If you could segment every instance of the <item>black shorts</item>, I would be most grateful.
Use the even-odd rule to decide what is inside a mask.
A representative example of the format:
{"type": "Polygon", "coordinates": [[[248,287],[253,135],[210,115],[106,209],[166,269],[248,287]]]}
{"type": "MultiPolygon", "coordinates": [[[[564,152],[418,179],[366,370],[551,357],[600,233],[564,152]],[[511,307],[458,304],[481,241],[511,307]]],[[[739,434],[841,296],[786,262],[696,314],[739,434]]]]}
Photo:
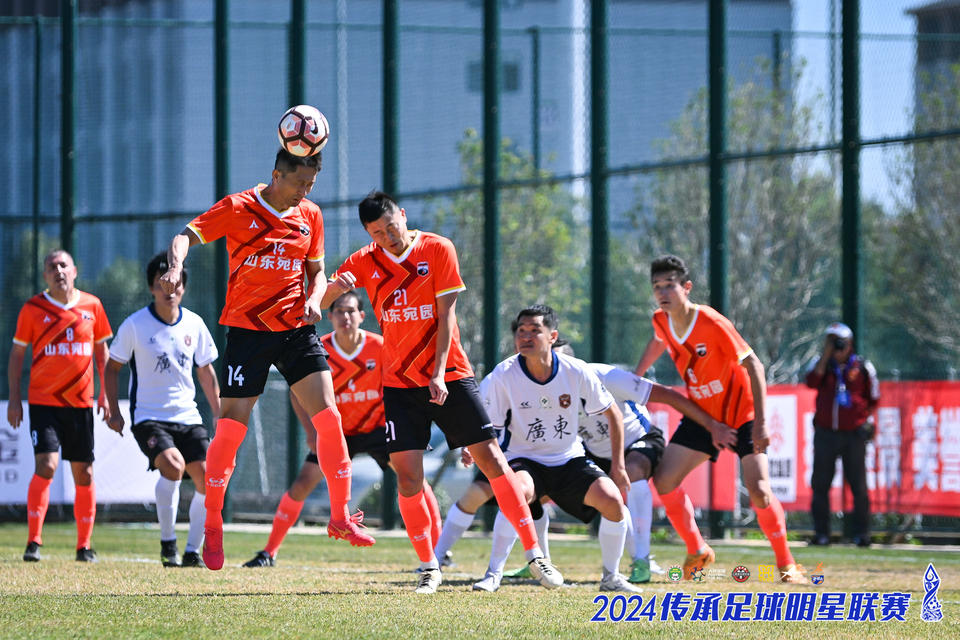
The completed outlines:
{"type": "Polygon", "coordinates": [[[390,453],[411,450],[426,450],[430,440],[431,423],[436,423],[444,434],[450,449],[467,446],[497,437],[481,401],[476,382],[473,376],[446,383],[449,395],[442,406],[430,402],[429,387],[405,388],[383,387],[383,399],[387,424],[387,446],[390,453]]]}
{"type": "Polygon", "coordinates": [[[572,459],[560,466],[547,466],[525,458],[516,458],[509,463],[514,471],[525,471],[530,474],[534,482],[536,501],[547,495],[566,513],[586,523],[591,522],[598,513],[596,509],[583,503],[586,493],[597,478],[607,477],[601,469],[590,459],[583,456],[572,459]]]}
{"type": "MultiPolygon", "coordinates": [[[[650,462],[650,476],[651,478],[662,456],[666,445],[662,432],[658,429],[654,428],[638,439],[626,447],[624,451],[624,458],[634,451],[648,458],[650,462]]],[[[587,454],[605,473],[609,474],[611,467],[612,460],[598,456],[592,453],[588,449],[587,454]]]]}
{"type": "MultiPolygon", "coordinates": [[[[377,464],[385,472],[389,467],[389,454],[386,443],[386,427],[378,427],[367,433],[345,436],[349,456],[351,460],[358,454],[367,453],[377,464]]],[[[304,461],[319,465],[318,455],[310,451],[304,461]]]]}
{"type": "Polygon", "coordinates": [[[225,352],[221,365],[221,397],[245,398],[259,396],[263,392],[271,364],[276,366],[287,382],[291,386],[311,373],[330,370],[326,360],[327,353],[322,346],[312,325],[281,332],[260,331],[234,327],[229,327],[225,352]]]}
{"type": "Polygon", "coordinates": [[[92,463],[94,458],[93,408],[56,407],[29,404],[29,411],[31,438],[35,454],[52,453],[61,450],[62,459],[71,461],[92,463]]]}
{"type": "MultiPolygon", "coordinates": [[[[716,462],[719,452],[713,445],[709,431],[698,423],[684,416],[669,442],[674,443],[708,454],[711,462],[716,462]]],[[[739,457],[742,458],[753,453],[752,429],[754,421],[750,421],[737,428],[737,440],[736,451],[739,457]]]]}
{"type": "Polygon", "coordinates": [[[191,425],[162,421],[145,420],[134,425],[131,430],[141,450],[148,459],[148,470],[156,469],[154,462],[157,456],[162,452],[171,448],[178,448],[186,464],[198,461],[205,461],[210,438],[207,429],[202,425],[191,425]]]}

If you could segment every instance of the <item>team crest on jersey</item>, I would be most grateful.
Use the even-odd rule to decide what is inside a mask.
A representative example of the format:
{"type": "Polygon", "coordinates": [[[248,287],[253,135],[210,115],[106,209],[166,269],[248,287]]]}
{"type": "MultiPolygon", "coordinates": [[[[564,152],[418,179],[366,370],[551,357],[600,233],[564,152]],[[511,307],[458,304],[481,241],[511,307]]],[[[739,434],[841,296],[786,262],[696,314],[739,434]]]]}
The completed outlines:
{"type": "Polygon", "coordinates": [[[185,345],[189,347],[192,343],[192,338],[189,334],[184,336],[184,341],[185,345]]]}
{"type": "Polygon", "coordinates": [[[417,264],[417,272],[419,276],[424,276],[428,275],[429,271],[429,267],[427,261],[422,261],[417,264]]]}
{"type": "Polygon", "coordinates": [[[93,315],[86,311],[81,311],[81,318],[84,320],[93,321],[94,319],[93,315]]]}
{"type": "Polygon", "coordinates": [[[301,225],[299,228],[300,233],[304,236],[308,236],[310,235],[310,231],[309,227],[305,225],[301,225]]]}
{"type": "Polygon", "coordinates": [[[376,365],[376,361],[373,359],[368,359],[366,362],[366,368],[367,370],[371,370],[375,369],[376,365]]]}
{"type": "Polygon", "coordinates": [[[703,357],[707,354],[707,348],[705,343],[698,343],[695,347],[696,352],[698,356],[703,357]]]}
{"type": "Polygon", "coordinates": [[[561,394],[558,399],[560,406],[565,409],[570,407],[571,402],[571,398],[569,394],[561,394]]]}

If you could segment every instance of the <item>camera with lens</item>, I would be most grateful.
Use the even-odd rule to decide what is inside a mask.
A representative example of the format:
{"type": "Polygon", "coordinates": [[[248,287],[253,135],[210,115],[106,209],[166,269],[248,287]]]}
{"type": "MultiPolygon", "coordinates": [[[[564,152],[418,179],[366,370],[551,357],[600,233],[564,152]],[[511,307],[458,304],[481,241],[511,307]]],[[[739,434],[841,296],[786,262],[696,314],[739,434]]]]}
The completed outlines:
{"type": "Polygon", "coordinates": [[[846,339],[839,337],[835,337],[833,342],[834,350],[840,351],[846,348],[848,343],[846,339]]]}

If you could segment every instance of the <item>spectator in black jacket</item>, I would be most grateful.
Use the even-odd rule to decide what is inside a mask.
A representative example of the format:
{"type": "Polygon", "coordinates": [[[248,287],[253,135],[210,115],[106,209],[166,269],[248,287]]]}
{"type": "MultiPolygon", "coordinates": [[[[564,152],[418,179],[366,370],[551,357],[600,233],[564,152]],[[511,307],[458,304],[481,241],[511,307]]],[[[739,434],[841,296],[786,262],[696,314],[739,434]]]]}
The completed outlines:
{"type": "Polygon", "coordinates": [[[870,510],[866,479],[866,444],[874,435],[874,413],[879,400],[879,385],[874,365],[854,352],[853,332],[846,324],[834,323],[827,327],[822,355],[814,360],[806,376],[806,385],[818,390],[814,420],[814,458],[811,482],[812,488],[811,510],[815,529],[813,545],[826,545],[830,543],[830,522],[829,491],[834,475],[837,456],[841,457],[845,478],[851,489],[854,502],[853,541],[860,547],[870,546],[869,520],[870,510]]]}

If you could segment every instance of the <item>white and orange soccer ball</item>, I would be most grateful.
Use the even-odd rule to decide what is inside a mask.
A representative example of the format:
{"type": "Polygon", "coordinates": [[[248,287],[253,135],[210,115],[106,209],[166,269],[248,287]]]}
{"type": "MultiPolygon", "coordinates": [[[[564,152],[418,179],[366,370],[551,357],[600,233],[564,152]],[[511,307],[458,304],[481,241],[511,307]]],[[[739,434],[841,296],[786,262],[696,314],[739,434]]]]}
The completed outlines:
{"type": "Polygon", "coordinates": [[[298,105],[287,110],[280,119],[278,126],[278,136],[280,143],[284,149],[293,155],[300,157],[312,156],[320,151],[326,144],[329,138],[329,125],[323,114],[313,106],[307,105],[298,105]]]}

